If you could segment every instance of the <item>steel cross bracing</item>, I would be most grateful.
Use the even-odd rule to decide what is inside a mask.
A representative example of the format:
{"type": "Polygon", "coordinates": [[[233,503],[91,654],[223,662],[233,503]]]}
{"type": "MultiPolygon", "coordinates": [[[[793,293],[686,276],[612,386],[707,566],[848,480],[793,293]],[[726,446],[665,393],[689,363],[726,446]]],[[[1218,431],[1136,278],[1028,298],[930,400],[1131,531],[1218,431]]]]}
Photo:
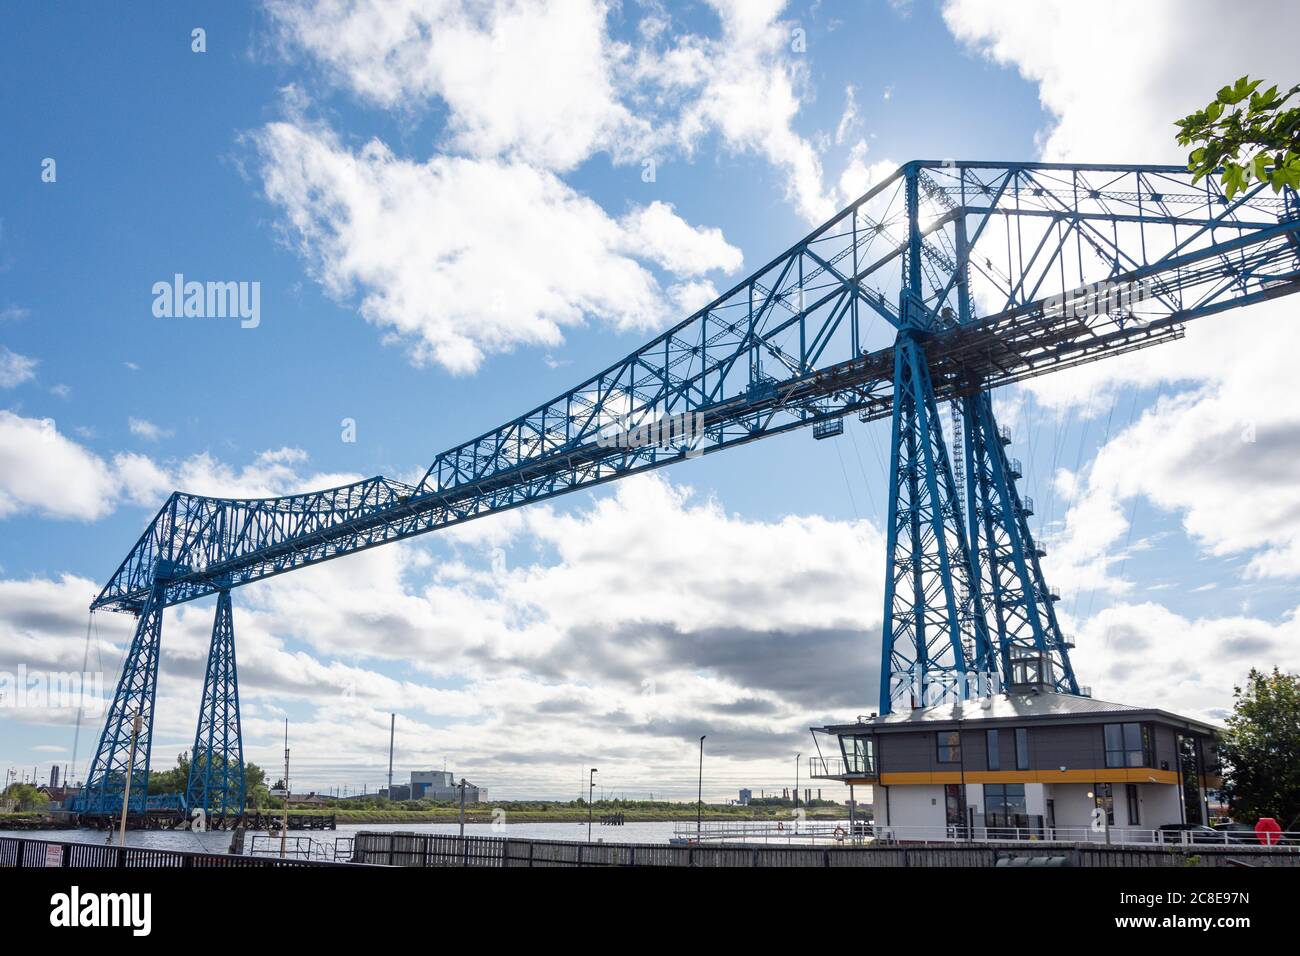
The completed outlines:
{"type": "Polygon", "coordinates": [[[219,593],[187,786],[186,803],[191,813],[201,808],[205,825],[221,825],[229,818],[237,818],[244,812],[245,786],[231,596],[227,589],[219,593]]]}
{"type": "MultiPolygon", "coordinates": [[[[1179,338],[1187,321],[1296,291],[1300,224],[1294,193],[1277,196],[1258,185],[1229,200],[1210,177],[1195,185],[1181,167],[918,161],[901,167],[857,201],[701,310],[592,378],[514,420],[439,455],[416,486],[378,477],[327,491],[267,499],[219,499],[176,492],[168,500],[91,606],[142,614],[147,605],[170,606],[318,562],[776,434],[856,413],[868,422],[893,414],[896,366],[894,337],[903,332],[927,371],[926,403],[972,397],[1009,383],[1179,338]],[[611,440],[680,415],[701,416],[703,433],[690,449],[683,440],[642,443],[611,440]]],[[[1007,643],[1045,642],[1068,673],[1068,652],[1049,603],[1029,598],[1046,592],[1028,532],[1015,505],[1014,479],[996,480],[989,438],[998,433],[991,409],[965,415],[964,439],[982,437],[983,461],[970,454],[957,527],[972,556],[971,584],[999,659],[1007,643]]],[[[936,480],[947,484],[951,469],[944,461],[936,480]]],[[[900,683],[882,673],[882,689],[900,683]]]]}

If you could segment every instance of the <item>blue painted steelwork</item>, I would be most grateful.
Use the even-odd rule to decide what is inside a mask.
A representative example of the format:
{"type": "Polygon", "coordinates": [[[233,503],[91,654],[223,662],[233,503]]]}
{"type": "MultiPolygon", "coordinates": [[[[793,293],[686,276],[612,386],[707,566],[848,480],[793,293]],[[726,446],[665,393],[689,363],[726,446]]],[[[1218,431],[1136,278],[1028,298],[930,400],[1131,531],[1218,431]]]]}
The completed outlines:
{"type": "MultiPolygon", "coordinates": [[[[1179,338],[1187,321],[1298,291],[1295,195],[1274,196],[1258,185],[1229,200],[1211,178],[1194,185],[1182,167],[918,161],[902,167],[816,230],[690,317],[592,378],[514,420],[440,454],[416,486],[378,477],[322,492],[267,499],[217,499],[176,492],[168,500],[91,606],[140,614],[357,551],[853,413],[865,421],[890,417],[905,374],[909,405],[896,433],[930,438],[916,449],[937,473],[924,475],[930,508],[939,507],[949,571],[961,564],[962,540],[972,550],[968,585],[956,584],[957,625],[968,645],[964,662],[949,638],[943,665],[952,675],[967,672],[983,654],[976,636],[983,627],[1000,662],[1008,646],[1048,647],[1063,687],[1076,687],[1019,498],[1002,452],[998,426],[982,395],[995,387],[1179,338]],[[965,405],[968,475],[953,514],[945,500],[954,477],[935,431],[934,402],[970,399],[965,405]],[[662,424],[682,415],[701,416],[704,432],[693,445],[662,424]]],[[[904,684],[889,668],[932,657],[916,633],[895,630],[885,638],[891,650],[881,688],[904,684]]],[[[937,623],[924,634],[952,633],[950,581],[941,586],[942,605],[917,610],[937,623]]],[[[898,578],[896,563],[937,544],[912,536],[899,553],[891,542],[889,581],[898,578]]],[[[919,459],[895,445],[891,460],[896,469],[919,459]]],[[[111,717],[104,736],[110,753],[122,743],[111,717]]],[[[891,530],[908,508],[891,498],[891,530]]]]}
{"type": "Polygon", "coordinates": [[[126,779],[130,776],[129,812],[144,813],[147,804],[148,774],[156,684],[165,594],[166,569],[159,567],[157,584],[150,591],[140,615],[98,746],[83,788],[75,800],[75,808],[83,813],[113,815],[122,812],[126,779]],[[134,730],[137,714],[140,718],[140,731],[137,737],[134,730]]]}
{"type": "Polygon", "coordinates": [[[882,703],[903,699],[915,706],[927,699],[940,700],[965,693],[966,674],[992,673],[996,664],[979,593],[971,584],[971,558],[959,508],[958,492],[948,459],[933,390],[922,350],[911,332],[900,332],[897,342],[890,471],[890,501],[882,655],[882,703]]]}
{"type": "Polygon", "coordinates": [[[229,590],[221,590],[218,598],[186,793],[186,804],[191,812],[201,808],[205,824],[221,827],[229,818],[242,816],[245,803],[245,783],[231,596],[229,590]]]}

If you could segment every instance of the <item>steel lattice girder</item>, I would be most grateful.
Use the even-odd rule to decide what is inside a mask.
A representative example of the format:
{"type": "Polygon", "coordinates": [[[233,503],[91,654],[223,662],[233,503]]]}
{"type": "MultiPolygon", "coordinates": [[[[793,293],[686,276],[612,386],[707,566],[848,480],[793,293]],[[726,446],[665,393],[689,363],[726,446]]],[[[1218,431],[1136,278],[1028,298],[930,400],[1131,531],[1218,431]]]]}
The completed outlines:
{"type": "Polygon", "coordinates": [[[130,811],[138,813],[146,809],[148,774],[165,590],[161,584],[152,590],[139,616],[134,634],[102,733],[83,788],[76,799],[76,808],[83,813],[112,814],[122,811],[125,784],[131,762],[132,740],[136,715],[141,717],[141,730],[135,745],[134,767],[131,773],[130,811]]]}
{"type": "Polygon", "coordinates": [[[231,595],[228,590],[222,590],[218,597],[186,793],[186,805],[192,814],[197,807],[203,810],[205,821],[217,821],[242,815],[245,803],[245,782],[231,595]]]}
{"type": "Polygon", "coordinates": [[[1188,172],[1177,167],[915,162],[901,168],[852,205],[694,315],[595,377],[507,424],[439,455],[417,487],[379,477],[328,491],[270,499],[213,499],[176,492],[165,505],[92,605],[138,612],[159,575],[167,577],[164,602],[172,605],[317,562],[685,459],[683,447],[612,448],[600,438],[686,412],[705,416],[699,451],[709,453],[853,412],[872,420],[891,414],[893,347],[879,329],[916,328],[928,333],[925,350],[936,397],[966,394],[1177,338],[1185,321],[1297,291],[1296,241],[1300,225],[1281,199],[1257,187],[1229,201],[1209,179],[1193,187],[1188,172]],[[1139,311],[1078,311],[1067,297],[1086,282],[1145,282],[1149,295],[1139,311]],[[963,295],[985,306],[965,323],[951,316],[963,295]],[[902,295],[900,260],[916,272],[916,288],[902,295]]]}
{"type": "Polygon", "coordinates": [[[1010,660],[1014,648],[1026,648],[1042,654],[1053,664],[1052,678],[1058,690],[1077,694],[1079,689],[1055,613],[1054,595],[1047,586],[1040,565],[1040,551],[1034,542],[1027,521],[1030,509],[1019,494],[988,393],[963,398],[971,472],[968,478],[972,556],[975,567],[974,582],[987,597],[984,604],[992,610],[992,630],[999,653],[1002,680],[1011,682],[1010,660]]]}
{"type": "Polygon", "coordinates": [[[958,493],[951,470],[923,352],[911,333],[903,332],[896,346],[895,400],[893,409],[890,472],[890,497],[880,699],[881,713],[889,713],[895,700],[910,698],[918,704],[917,690],[936,701],[964,696],[967,673],[988,673],[995,665],[983,611],[971,605],[979,597],[970,580],[971,561],[958,503],[958,493]]]}
{"type": "MultiPolygon", "coordinates": [[[[139,622],[81,804],[107,806],[122,787],[132,714],[143,713],[143,768],[148,765],[162,608],[221,591],[214,644],[231,588],[314,563],[661,466],[853,413],[868,421],[895,415],[894,491],[900,460],[907,461],[905,499],[891,495],[891,588],[901,567],[915,574],[911,606],[900,605],[886,636],[881,690],[887,708],[891,673],[967,672],[1023,641],[1046,642],[1075,688],[1063,642],[1046,591],[1016,491],[987,449],[996,426],[984,392],[997,386],[1175,339],[1188,320],[1299,291],[1300,209],[1293,194],[1269,196],[1260,185],[1229,201],[1210,178],[1195,186],[1181,167],[915,161],[902,167],[853,204],[692,316],[573,390],[436,458],[417,486],[377,477],[321,492],[264,499],[221,499],[174,492],[91,606],[139,614],[139,622]],[[967,426],[984,443],[967,484],[972,541],[979,541],[975,513],[1003,516],[1000,542],[984,546],[1015,572],[1015,582],[988,572],[994,607],[982,608],[981,565],[970,554],[935,408],[937,400],[976,396],[978,412],[967,426]],[[614,443],[609,438],[679,415],[699,416],[704,428],[697,445],[614,443]],[[1091,283],[1137,285],[1144,295],[1113,298],[1091,283]],[[908,514],[907,540],[896,561],[897,519],[908,514]],[[896,382],[905,382],[905,408],[894,409],[896,382]],[[898,348],[875,329],[883,320],[885,332],[900,334],[898,348]],[[991,649],[987,626],[990,610],[999,647],[991,649]]],[[[224,675],[209,675],[205,707],[225,693],[224,675]]],[[[233,629],[229,630],[229,687],[234,692],[233,629]]]]}

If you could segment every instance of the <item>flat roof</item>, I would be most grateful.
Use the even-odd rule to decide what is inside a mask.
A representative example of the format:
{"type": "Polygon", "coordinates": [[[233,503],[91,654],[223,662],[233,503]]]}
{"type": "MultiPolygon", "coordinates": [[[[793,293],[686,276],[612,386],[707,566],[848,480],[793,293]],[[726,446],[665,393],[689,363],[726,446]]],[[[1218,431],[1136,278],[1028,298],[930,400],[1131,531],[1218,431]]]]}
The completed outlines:
{"type": "Polygon", "coordinates": [[[1104,701],[1089,697],[1045,691],[1032,691],[975,698],[862,719],[852,723],[830,725],[813,729],[829,733],[851,733],[866,730],[889,732],[974,721],[1045,721],[1076,722],[1112,717],[1153,719],[1174,725],[1189,726],[1206,733],[1216,733],[1221,729],[1211,724],[1158,709],[1104,701]]]}

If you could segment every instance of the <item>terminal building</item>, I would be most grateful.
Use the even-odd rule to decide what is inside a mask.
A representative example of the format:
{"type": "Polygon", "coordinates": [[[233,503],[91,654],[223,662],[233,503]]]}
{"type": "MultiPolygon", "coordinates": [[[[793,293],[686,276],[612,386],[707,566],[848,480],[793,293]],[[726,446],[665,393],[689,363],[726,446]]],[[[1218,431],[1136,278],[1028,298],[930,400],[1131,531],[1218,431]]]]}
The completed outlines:
{"type": "MultiPolygon", "coordinates": [[[[412,771],[410,781],[410,799],[427,799],[437,801],[460,801],[460,791],[453,773],[446,771],[412,771]]],[[[465,803],[487,802],[487,789],[467,784],[465,790],[465,803]]]]}
{"type": "Polygon", "coordinates": [[[1010,687],[1009,692],[858,719],[855,723],[812,728],[819,755],[813,759],[812,776],[857,786],[870,785],[874,823],[899,840],[1031,838],[1073,840],[1103,838],[1144,842],[1160,827],[1172,824],[1210,824],[1209,806],[1220,783],[1215,726],[1163,711],[1056,692],[1044,682],[1010,687]]]}

